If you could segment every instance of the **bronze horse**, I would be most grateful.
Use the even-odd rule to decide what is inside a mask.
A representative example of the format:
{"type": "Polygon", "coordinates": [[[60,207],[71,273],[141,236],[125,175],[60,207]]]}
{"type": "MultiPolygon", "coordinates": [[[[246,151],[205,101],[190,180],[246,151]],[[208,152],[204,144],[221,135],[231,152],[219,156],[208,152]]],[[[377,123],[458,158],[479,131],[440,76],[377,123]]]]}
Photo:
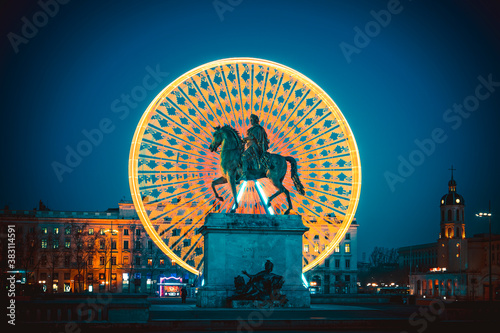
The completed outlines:
{"type": "MultiPolygon", "coordinates": [[[[221,145],[220,158],[220,162],[222,177],[212,180],[212,188],[216,198],[221,201],[225,200],[217,193],[215,186],[227,183],[229,183],[231,188],[235,204],[231,210],[232,214],[238,207],[236,188],[241,172],[241,160],[244,149],[244,142],[240,137],[239,133],[229,125],[222,126],[224,127],[216,126],[213,135],[213,140],[209,148],[211,152],[215,152],[221,145]]],[[[294,185],[298,192],[304,195],[304,188],[300,181],[297,171],[297,164],[294,158],[290,156],[282,156],[278,154],[273,154],[265,153],[268,162],[263,164],[259,168],[249,170],[248,176],[246,180],[255,180],[268,177],[277,189],[276,193],[269,197],[268,206],[270,206],[273,199],[282,193],[287,195],[288,209],[283,213],[287,216],[292,208],[293,208],[289,191],[284,187],[282,183],[287,171],[287,160],[291,166],[291,175],[294,185]]]]}

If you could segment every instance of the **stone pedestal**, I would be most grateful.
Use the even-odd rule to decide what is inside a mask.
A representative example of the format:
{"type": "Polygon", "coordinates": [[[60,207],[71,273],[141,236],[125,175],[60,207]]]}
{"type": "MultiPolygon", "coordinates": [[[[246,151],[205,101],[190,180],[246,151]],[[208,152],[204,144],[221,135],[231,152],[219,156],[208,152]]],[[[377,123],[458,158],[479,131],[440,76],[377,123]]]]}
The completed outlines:
{"type": "Polygon", "coordinates": [[[204,226],[200,230],[204,236],[204,286],[198,289],[197,306],[214,308],[227,307],[226,299],[235,294],[234,278],[239,275],[244,276],[247,283],[249,278],[242,274],[242,270],[246,270],[250,274],[255,274],[263,270],[266,260],[272,261],[274,265],[272,273],[283,276],[285,281],[281,290],[288,300],[287,307],[310,307],[310,293],[302,284],[302,234],[309,229],[303,225],[301,216],[295,215],[221,214],[212,213],[207,216],[204,226]]]}

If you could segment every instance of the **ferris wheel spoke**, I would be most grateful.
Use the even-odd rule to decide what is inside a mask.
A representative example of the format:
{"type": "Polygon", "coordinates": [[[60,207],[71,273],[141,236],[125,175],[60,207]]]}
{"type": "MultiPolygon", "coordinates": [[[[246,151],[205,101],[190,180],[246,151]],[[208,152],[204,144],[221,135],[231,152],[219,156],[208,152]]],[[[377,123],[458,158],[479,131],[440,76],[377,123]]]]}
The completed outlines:
{"type": "MultiPolygon", "coordinates": [[[[171,146],[167,146],[163,145],[151,140],[147,139],[143,139],[143,142],[160,147],[159,151],[164,153],[169,151],[170,150],[180,153],[185,154],[192,156],[198,157],[198,158],[212,163],[220,163],[220,161],[216,159],[214,159],[212,154],[202,155],[197,154],[187,150],[182,150],[171,146]]],[[[147,148],[144,148],[140,150],[147,150],[147,148]]]]}
{"type": "Polygon", "coordinates": [[[221,112],[224,116],[226,118],[227,124],[231,124],[231,123],[227,117],[227,113],[226,113],[224,108],[220,100],[219,95],[218,93],[217,95],[217,90],[214,86],[213,80],[208,72],[209,71],[206,71],[207,77],[212,88],[213,92],[213,94],[217,100],[218,103],[220,107],[221,112]]]}
{"type": "MultiPolygon", "coordinates": [[[[210,145],[210,144],[206,139],[206,137],[202,137],[186,128],[187,123],[185,126],[184,123],[175,122],[170,116],[168,116],[163,112],[158,109],[156,109],[156,114],[160,115],[162,117],[166,120],[173,124],[175,124],[183,130],[188,133],[195,137],[199,140],[203,142],[208,145],[210,145]]],[[[189,117],[180,107],[176,106],[175,108],[182,113],[183,116],[190,121],[191,124],[196,125],[196,127],[202,130],[206,133],[204,129],[202,128],[189,117]]],[[[167,100],[171,103],[173,103],[170,98],[167,97],[167,100]]],[[[181,119],[182,117],[177,116],[181,119]]]]}
{"type": "Polygon", "coordinates": [[[294,81],[293,85],[289,91],[288,95],[285,101],[282,106],[280,111],[276,117],[274,119],[277,121],[272,122],[271,128],[268,127],[269,131],[274,138],[274,133],[276,133],[276,131],[274,131],[275,127],[278,123],[278,119],[279,120],[284,109],[288,104],[288,101],[292,94],[295,90],[295,88],[298,83],[298,81],[294,81]]]}
{"type": "MultiPolygon", "coordinates": [[[[195,80],[193,76],[191,79],[192,84],[196,87],[196,88],[198,92],[203,99],[205,104],[208,108],[212,114],[215,120],[216,119],[219,124],[219,126],[223,126],[223,122],[221,122],[219,118],[215,112],[213,110],[210,103],[207,100],[204,93],[201,90],[198,84],[195,80]]],[[[202,112],[202,116],[205,120],[211,127],[215,127],[209,119],[208,120],[202,112]]],[[[200,82],[202,81],[202,77],[201,75],[197,76],[200,78],[200,82]]]]}
{"type": "MultiPolygon", "coordinates": [[[[204,120],[208,122],[206,123],[210,123],[205,117],[198,107],[184,91],[179,86],[179,89],[189,102],[196,110],[198,115],[201,115],[204,120]]],[[[199,129],[201,130],[209,137],[212,135],[206,131],[206,126],[202,126],[197,123],[188,115],[184,113],[187,118],[194,124],[196,124],[199,129]]]]}
{"type": "Polygon", "coordinates": [[[211,153],[208,148],[198,146],[189,141],[183,139],[177,135],[175,134],[170,133],[152,124],[149,124],[148,126],[171,137],[172,138],[183,142],[200,150],[202,150],[206,152],[207,154],[211,153]]]}
{"type": "MultiPolygon", "coordinates": [[[[319,149],[324,149],[331,146],[336,145],[339,143],[341,143],[347,141],[347,139],[345,138],[343,138],[341,139],[329,144],[323,145],[307,151],[305,151],[297,155],[299,156],[312,153],[314,151],[321,150],[319,149]]],[[[333,158],[336,157],[334,154],[333,158]]]]}
{"type": "MultiPolygon", "coordinates": [[[[289,134],[295,129],[298,129],[298,126],[302,121],[307,119],[307,117],[311,112],[315,110],[317,106],[322,102],[320,101],[319,101],[310,109],[306,115],[302,116],[302,118],[295,122],[295,121],[286,134],[281,137],[277,142],[277,145],[281,142],[286,138],[289,138],[289,134]]],[[[288,145],[292,142],[301,137],[302,135],[315,126],[321,121],[328,117],[331,113],[332,112],[328,112],[326,115],[321,118],[301,132],[296,134],[294,134],[294,138],[287,142],[283,142],[283,145],[288,145]]]]}

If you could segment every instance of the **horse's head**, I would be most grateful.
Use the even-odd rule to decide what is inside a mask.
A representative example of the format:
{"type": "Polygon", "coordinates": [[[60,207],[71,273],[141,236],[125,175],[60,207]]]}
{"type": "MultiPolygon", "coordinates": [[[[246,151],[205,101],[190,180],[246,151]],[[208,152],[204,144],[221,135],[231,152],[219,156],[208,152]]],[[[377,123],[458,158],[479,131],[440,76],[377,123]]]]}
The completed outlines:
{"type": "Polygon", "coordinates": [[[221,144],[224,138],[222,131],[220,126],[216,126],[218,127],[214,127],[215,132],[213,134],[213,138],[212,142],[209,147],[209,150],[212,152],[216,151],[221,144]]]}

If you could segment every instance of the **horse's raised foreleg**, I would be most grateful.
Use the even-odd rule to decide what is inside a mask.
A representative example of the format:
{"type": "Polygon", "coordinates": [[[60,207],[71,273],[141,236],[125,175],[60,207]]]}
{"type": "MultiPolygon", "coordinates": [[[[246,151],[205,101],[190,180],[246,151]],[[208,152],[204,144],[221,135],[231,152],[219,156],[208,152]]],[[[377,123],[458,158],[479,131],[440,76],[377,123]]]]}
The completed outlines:
{"type": "Polygon", "coordinates": [[[212,181],[212,188],[216,198],[217,199],[221,201],[225,200],[220,196],[218,194],[216,190],[215,186],[227,183],[227,179],[225,177],[221,177],[212,181]]]}

